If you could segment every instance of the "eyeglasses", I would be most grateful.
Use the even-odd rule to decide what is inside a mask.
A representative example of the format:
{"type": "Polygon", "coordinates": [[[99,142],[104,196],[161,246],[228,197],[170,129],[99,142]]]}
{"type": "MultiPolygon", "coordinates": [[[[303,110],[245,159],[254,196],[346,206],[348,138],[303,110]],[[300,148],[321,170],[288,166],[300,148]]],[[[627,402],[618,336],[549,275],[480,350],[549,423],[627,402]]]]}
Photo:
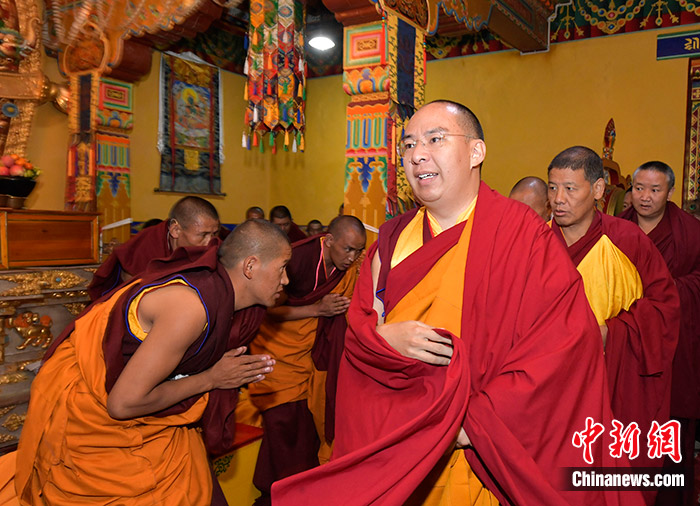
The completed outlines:
{"type": "Polygon", "coordinates": [[[475,139],[475,137],[466,134],[462,134],[439,132],[432,132],[434,133],[429,133],[417,139],[410,138],[402,139],[398,144],[397,149],[399,156],[403,157],[410,156],[417,145],[419,141],[425,149],[431,152],[437,151],[438,150],[445,145],[445,139],[450,136],[464,137],[468,139],[475,139]]]}

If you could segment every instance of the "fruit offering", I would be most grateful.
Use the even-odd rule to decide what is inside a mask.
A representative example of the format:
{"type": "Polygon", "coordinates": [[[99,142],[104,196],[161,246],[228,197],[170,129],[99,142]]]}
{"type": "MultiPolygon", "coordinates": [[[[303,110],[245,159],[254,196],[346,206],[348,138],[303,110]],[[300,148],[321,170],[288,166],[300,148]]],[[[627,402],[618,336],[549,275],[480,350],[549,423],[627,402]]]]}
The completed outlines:
{"type": "Polygon", "coordinates": [[[0,176],[5,176],[22,177],[34,179],[40,174],[40,171],[36,168],[26,159],[15,154],[8,154],[2,156],[0,159],[0,176]]]}

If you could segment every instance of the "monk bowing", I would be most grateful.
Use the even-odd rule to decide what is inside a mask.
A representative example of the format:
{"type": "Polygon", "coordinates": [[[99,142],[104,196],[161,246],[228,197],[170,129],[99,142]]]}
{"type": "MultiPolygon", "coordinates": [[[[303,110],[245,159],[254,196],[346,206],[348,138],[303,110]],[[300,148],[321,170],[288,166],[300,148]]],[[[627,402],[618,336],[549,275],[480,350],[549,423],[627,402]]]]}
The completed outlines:
{"type": "Polygon", "coordinates": [[[96,271],[87,290],[92,300],[96,300],[144,271],[151,260],[167,258],[179,247],[206,246],[221,230],[218,212],[212,204],[204,199],[194,196],[187,196],[179,200],[170,211],[168,219],[154,226],[146,228],[122,245],[116,247],[114,251],[96,271]]]}
{"type": "Polygon", "coordinates": [[[226,504],[221,491],[217,497],[204,442],[223,442],[228,427],[222,427],[221,396],[247,383],[258,381],[271,372],[275,360],[265,355],[243,355],[260,322],[258,305],[273,306],[287,280],[285,268],[292,252],[286,236],[276,227],[259,219],[239,226],[219,248],[179,249],[168,259],[152,262],[141,276],[91,306],[54,342],[32,384],[29,408],[17,451],[0,459],[0,504],[41,504],[64,505],[87,504],[134,504],[195,505],[226,504]]]}
{"type": "Polygon", "coordinates": [[[249,389],[251,400],[262,413],[264,434],[255,470],[254,484],[263,493],[255,505],[269,504],[272,482],[319,465],[319,458],[327,462],[334,433],[335,397],[338,367],[342,353],[346,326],[346,314],[357,276],[357,260],[365,247],[366,235],[362,222],[354,216],[339,216],[332,221],[327,234],[312,237],[294,244],[288,272],[290,282],[285,288],[285,296],[276,307],[270,309],[251,348],[254,353],[270,355],[277,361],[275,371],[261,382],[251,385],[249,389]]]}

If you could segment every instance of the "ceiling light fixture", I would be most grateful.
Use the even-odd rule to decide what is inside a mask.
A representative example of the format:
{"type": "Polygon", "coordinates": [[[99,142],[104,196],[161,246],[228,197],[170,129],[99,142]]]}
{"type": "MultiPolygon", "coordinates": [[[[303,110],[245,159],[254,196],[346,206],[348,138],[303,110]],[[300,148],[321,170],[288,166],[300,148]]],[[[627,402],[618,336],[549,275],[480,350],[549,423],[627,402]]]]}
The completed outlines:
{"type": "Polygon", "coordinates": [[[315,36],[310,39],[308,43],[312,47],[321,51],[325,51],[335,47],[335,43],[329,38],[324,36],[315,36]]]}

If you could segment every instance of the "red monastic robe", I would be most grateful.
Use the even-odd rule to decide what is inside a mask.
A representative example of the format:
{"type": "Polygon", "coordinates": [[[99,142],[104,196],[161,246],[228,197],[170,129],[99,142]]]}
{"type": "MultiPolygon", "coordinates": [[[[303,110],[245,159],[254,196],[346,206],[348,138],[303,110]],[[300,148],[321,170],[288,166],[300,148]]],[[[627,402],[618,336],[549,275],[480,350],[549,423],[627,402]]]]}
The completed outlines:
{"type": "Polygon", "coordinates": [[[144,501],[173,504],[212,504],[212,481],[205,446],[210,445],[210,453],[222,453],[229,450],[233,440],[233,409],[236,390],[217,390],[189,398],[158,413],[123,421],[112,420],[106,411],[106,399],[123,368],[140,343],[138,333],[127,322],[127,314],[140,293],[171,282],[182,282],[196,289],[207,311],[207,324],[201,335],[189,348],[172,374],[197,374],[211,367],[229,349],[237,347],[252,339],[265,311],[262,307],[254,307],[233,313],[235,295],[228,275],[217,260],[217,247],[180,249],[168,260],[153,262],[143,276],[94,304],[63,332],[48,352],[32,388],[29,411],[17,453],[15,487],[22,504],[34,504],[40,494],[58,504],[73,504],[88,496],[93,504],[108,503],[116,499],[125,504],[138,504],[144,501]]]}
{"type": "MultiPolygon", "coordinates": [[[[700,240],[700,221],[682,210],[672,202],[668,202],[662,220],[648,235],[659,250],[670,271],[679,293],[681,308],[681,321],[678,345],[673,364],[671,404],[671,416],[700,419],[700,317],[700,240]]],[[[631,208],[620,217],[638,223],[637,212],[631,208]]]]}
{"type": "MultiPolygon", "coordinates": [[[[585,467],[582,449],[572,446],[572,435],[584,428],[587,416],[608,427],[611,419],[599,330],[584,295],[582,282],[561,245],[538,216],[526,206],[500,196],[482,183],[474,213],[465,271],[460,336],[441,331],[452,339],[454,351],[450,366],[434,366],[401,356],[378,335],[370,263],[375,254],[381,255],[383,268],[391,257],[391,246],[416,212],[393,219],[379,230],[379,250],[373,245],[362,268],[348,316],[345,353],[339,376],[334,455],[330,463],[274,484],[273,505],[402,505],[452,447],[461,425],[474,445],[466,450],[467,459],[474,472],[503,505],[586,505],[621,504],[618,492],[566,491],[565,467],[585,467]]],[[[431,239],[382,277],[384,306],[387,313],[405,297],[421,297],[411,290],[462,237],[463,223],[431,239]]],[[[605,434],[592,447],[595,466],[618,466],[607,453],[605,434]]],[[[626,492],[624,505],[640,504],[640,494],[626,492]]]]}
{"type": "MultiPolygon", "coordinates": [[[[332,317],[317,317],[286,321],[276,321],[271,318],[265,319],[256,338],[251,344],[251,352],[268,354],[277,360],[273,370],[264,380],[249,385],[250,401],[262,412],[265,433],[258,459],[254,483],[261,491],[268,492],[273,481],[318,465],[318,441],[329,443],[333,438],[335,395],[338,366],[342,352],[346,327],[345,314],[332,317]],[[306,406],[313,416],[306,412],[306,406]]],[[[322,235],[294,242],[291,259],[287,267],[289,283],[285,288],[287,306],[304,306],[313,304],[329,293],[338,293],[350,297],[356,276],[355,264],[347,271],[334,270],[326,273],[322,252],[322,235]]],[[[327,448],[323,454],[331,453],[327,448]]]]}
{"type": "Polygon", "coordinates": [[[125,243],[116,247],[113,252],[96,271],[88,287],[88,292],[93,302],[117,287],[123,284],[121,276],[124,271],[133,276],[138,276],[144,271],[151,260],[158,258],[167,258],[172,252],[168,240],[168,219],[159,224],[145,229],[125,243]]]}
{"type": "MultiPolygon", "coordinates": [[[[595,299],[600,297],[603,291],[607,291],[603,298],[614,300],[628,299],[619,308],[602,318],[608,329],[605,357],[613,412],[616,418],[626,426],[632,422],[637,422],[641,431],[640,444],[643,450],[631,464],[641,467],[662,466],[663,459],[650,459],[647,455],[646,437],[653,419],[660,424],[667,422],[669,418],[672,361],[678,340],[679,322],[679,297],[671,276],[659,252],[640,228],[626,221],[597,212],[586,234],[567,249],[572,259],[582,273],[586,292],[597,316],[595,299]],[[621,287],[629,283],[634,276],[641,282],[641,293],[628,298],[629,294],[621,294],[621,287]],[[595,254],[591,268],[582,270],[582,265],[590,259],[595,254]]],[[[552,221],[552,228],[556,236],[565,244],[561,229],[552,221]]]]}
{"type": "Polygon", "coordinates": [[[307,236],[299,226],[292,221],[290,227],[287,233],[289,240],[293,243],[305,240],[307,236]]]}

